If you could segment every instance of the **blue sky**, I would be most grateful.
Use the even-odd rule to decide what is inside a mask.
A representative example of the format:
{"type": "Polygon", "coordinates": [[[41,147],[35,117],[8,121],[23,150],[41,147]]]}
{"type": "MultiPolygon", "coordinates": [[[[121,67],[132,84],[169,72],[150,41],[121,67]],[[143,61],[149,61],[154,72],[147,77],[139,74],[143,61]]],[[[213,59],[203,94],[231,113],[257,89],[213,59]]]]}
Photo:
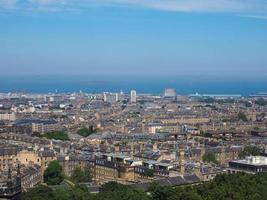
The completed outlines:
{"type": "Polygon", "coordinates": [[[48,75],[52,74],[65,75],[71,75],[140,76],[154,77],[161,76],[210,76],[243,78],[244,77],[263,78],[267,77],[267,0],[141,0],[0,0],[0,65],[1,75],[48,75]]]}

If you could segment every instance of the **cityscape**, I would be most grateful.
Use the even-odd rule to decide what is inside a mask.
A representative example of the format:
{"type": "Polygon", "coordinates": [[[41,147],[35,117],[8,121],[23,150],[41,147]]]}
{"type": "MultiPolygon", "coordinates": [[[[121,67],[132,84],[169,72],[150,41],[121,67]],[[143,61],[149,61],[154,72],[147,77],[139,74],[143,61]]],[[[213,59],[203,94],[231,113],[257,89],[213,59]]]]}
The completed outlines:
{"type": "Polygon", "coordinates": [[[0,200],[267,200],[267,18],[267,0],[83,0],[0,0],[0,200]]]}
{"type": "Polygon", "coordinates": [[[197,95],[179,96],[173,88],[166,88],[160,95],[142,94],[133,89],[129,92],[90,94],[81,92],[71,93],[30,94],[24,93],[1,93],[0,98],[0,127],[1,157],[0,161],[1,179],[1,198],[13,199],[20,195],[43,183],[65,187],[62,181],[67,183],[78,181],[85,182],[91,193],[98,193],[103,185],[113,181],[118,183],[147,191],[151,183],[174,187],[200,184],[211,181],[217,176],[223,174],[233,174],[241,172],[252,174],[263,172],[267,170],[266,139],[267,130],[266,125],[267,93],[261,93],[248,96],[234,95],[197,95]],[[60,166],[61,179],[48,170],[53,165],[60,166]],[[78,173],[76,179],[73,173],[78,173]]]}

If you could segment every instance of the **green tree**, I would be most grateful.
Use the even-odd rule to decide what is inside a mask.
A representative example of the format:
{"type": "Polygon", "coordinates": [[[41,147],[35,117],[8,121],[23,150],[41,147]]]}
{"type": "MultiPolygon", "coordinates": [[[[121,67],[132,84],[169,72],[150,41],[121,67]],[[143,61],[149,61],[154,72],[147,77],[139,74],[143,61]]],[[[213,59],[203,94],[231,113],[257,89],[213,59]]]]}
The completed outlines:
{"type": "Polygon", "coordinates": [[[238,119],[243,121],[246,122],[248,121],[247,117],[244,113],[240,111],[238,114],[238,119]]]}
{"type": "Polygon", "coordinates": [[[248,156],[257,156],[261,154],[261,152],[260,148],[259,148],[256,146],[248,145],[250,146],[245,146],[243,150],[239,153],[239,158],[244,158],[248,156]]]}
{"type": "Polygon", "coordinates": [[[41,136],[48,139],[62,140],[64,141],[69,140],[68,134],[62,131],[50,131],[52,132],[48,132],[41,136]]]}
{"type": "Polygon", "coordinates": [[[54,199],[54,193],[52,189],[47,186],[42,185],[38,185],[37,187],[31,189],[27,192],[22,194],[21,197],[22,200],[50,200],[54,199]]]}
{"type": "Polygon", "coordinates": [[[188,187],[182,189],[181,190],[177,190],[176,195],[175,193],[175,198],[172,199],[179,200],[202,200],[202,198],[199,194],[198,195],[196,191],[193,190],[195,189],[188,187]]]}
{"type": "Polygon", "coordinates": [[[174,189],[171,187],[162,186],[158,183],[155,182],[151,183],[148,189],[148,190],[151,194],[152,199],[155,200],[164,200],[173,199],[173,198],[175,195],[176,194],[174,189]]]}
{"type": "Polygon", "coordinates": [[[48,166],[44,172],[44,182],[48,184],[49,185],[57,185],[61,183],[63,181],[63,177],[62,168],[59,163],[58,161],[54,160],[55,161],[51,161],[48,166]]]}
{"type": "Polygon", "coordinates": [[[85,127],[78,130],[77,133],[78,134],[84,137],[86,137],[96,132],[96,131],[93,126],[89,126],[89,128],[87,128],[85,127]]]}
{"type": "Polygon", "coordinates": [[[97,197],[98,199],[105,200],[150,200],[147,194],[142,190],[135,189],[129,186],[123,185],[113,181],[111,182],[109,182],[101,186],[99,195],[97,197]]]}
{"type": "Polygon", "coordinates": [[[86,186],[82,185],[55,187],[51,188],[46,186],[41,185],[29,190],[28,192],[22,194],[22,200],[215,200],[265,200],[267,196],[267,173],[252,174],[238,173],[236,174],[227,174],[217,175],[214,180],[197,185],[172,187],[160,185],[159,183],[152,183],[148,189],[149,195],[144,192],[145,191],[135,189],[130,186],[123,185],[115,182],[110,182],[102,185],[100,192],[97,194],[91,194],[86,186]]]}
{"type": "Polygon", "coordinates": [[[91,176],[90,172],[88,168],[85,168],[83,171],[80,167],[76,167],[73,171],[71,178],[71,180],[75,183],[81,183],[90,182],[91,180],[91,176]]]}
{"type": "Polygon", "coordinates": [[[203,162],[211,163],[218,164],[220,163],[216,160],[215,154],[212,152],[206,152],[203,156],[202,158],[203,162]]]}
{"type": "Polygon", "coordinates": [[[74,194],[73,193],[72,189],[67,186],[65,187],[60,187],[55,189],[54,195],[54,199],[67,200],[73,199],[74,194]]]}
{"type": "Polygon", "coordinates": [[[55,190],[54,199],[59,200],[93,200],[97,199],[96,197],[91,194],[90,193],[87,187],[88,186],[80,185],[77,185],[73,186],[67,186],[58,188],[55,190]]]}
{"type": "Polygon", "coordinates": [[[118,183],[114,181],[110,181],[110,182],[104,184],[100,187],[100,191],[103,192],[109,192],[120,191],[124,191],[128,189],[128,186],[118,183]]]}

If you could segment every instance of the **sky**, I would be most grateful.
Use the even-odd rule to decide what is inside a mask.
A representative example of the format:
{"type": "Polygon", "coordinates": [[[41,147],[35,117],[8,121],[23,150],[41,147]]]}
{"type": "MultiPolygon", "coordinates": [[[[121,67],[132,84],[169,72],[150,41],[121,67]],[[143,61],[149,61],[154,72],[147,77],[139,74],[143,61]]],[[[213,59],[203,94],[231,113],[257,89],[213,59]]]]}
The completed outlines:
{"type": "Polygon", "coordinates": [[[200,77],[255,78],[267,78],[267,0],[0,0],[0,76],[41,75],[65,75],[102,76],[177,77],[196,76],[200,77]]]}

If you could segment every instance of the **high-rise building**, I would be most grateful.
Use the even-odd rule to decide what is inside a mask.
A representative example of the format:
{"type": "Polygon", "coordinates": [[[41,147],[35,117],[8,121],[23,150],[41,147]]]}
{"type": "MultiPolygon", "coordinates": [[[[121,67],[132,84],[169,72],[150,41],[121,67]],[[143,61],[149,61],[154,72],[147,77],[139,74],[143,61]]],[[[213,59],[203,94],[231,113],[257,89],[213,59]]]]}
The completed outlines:
{"type": "Polygon", "coordinates": [[[132,103],[136,103],[137,101],[137,94],[135,90],[131,90],[130,95],[130,102],[132,103]]]}
{"type": "Polygon", "coordinates": [[[166,88],[164,93],[164,97],[168,97],[175,98],[176,97],[176,93],[175,89],[171,88],[166,88]]]}
{"type": "Polygon", "coordinates": [[[116,93],[109,93],[105,92],[104,95],[104,101],[110,103],[114,103],[118,101],[118,94],[116,93]]]}

